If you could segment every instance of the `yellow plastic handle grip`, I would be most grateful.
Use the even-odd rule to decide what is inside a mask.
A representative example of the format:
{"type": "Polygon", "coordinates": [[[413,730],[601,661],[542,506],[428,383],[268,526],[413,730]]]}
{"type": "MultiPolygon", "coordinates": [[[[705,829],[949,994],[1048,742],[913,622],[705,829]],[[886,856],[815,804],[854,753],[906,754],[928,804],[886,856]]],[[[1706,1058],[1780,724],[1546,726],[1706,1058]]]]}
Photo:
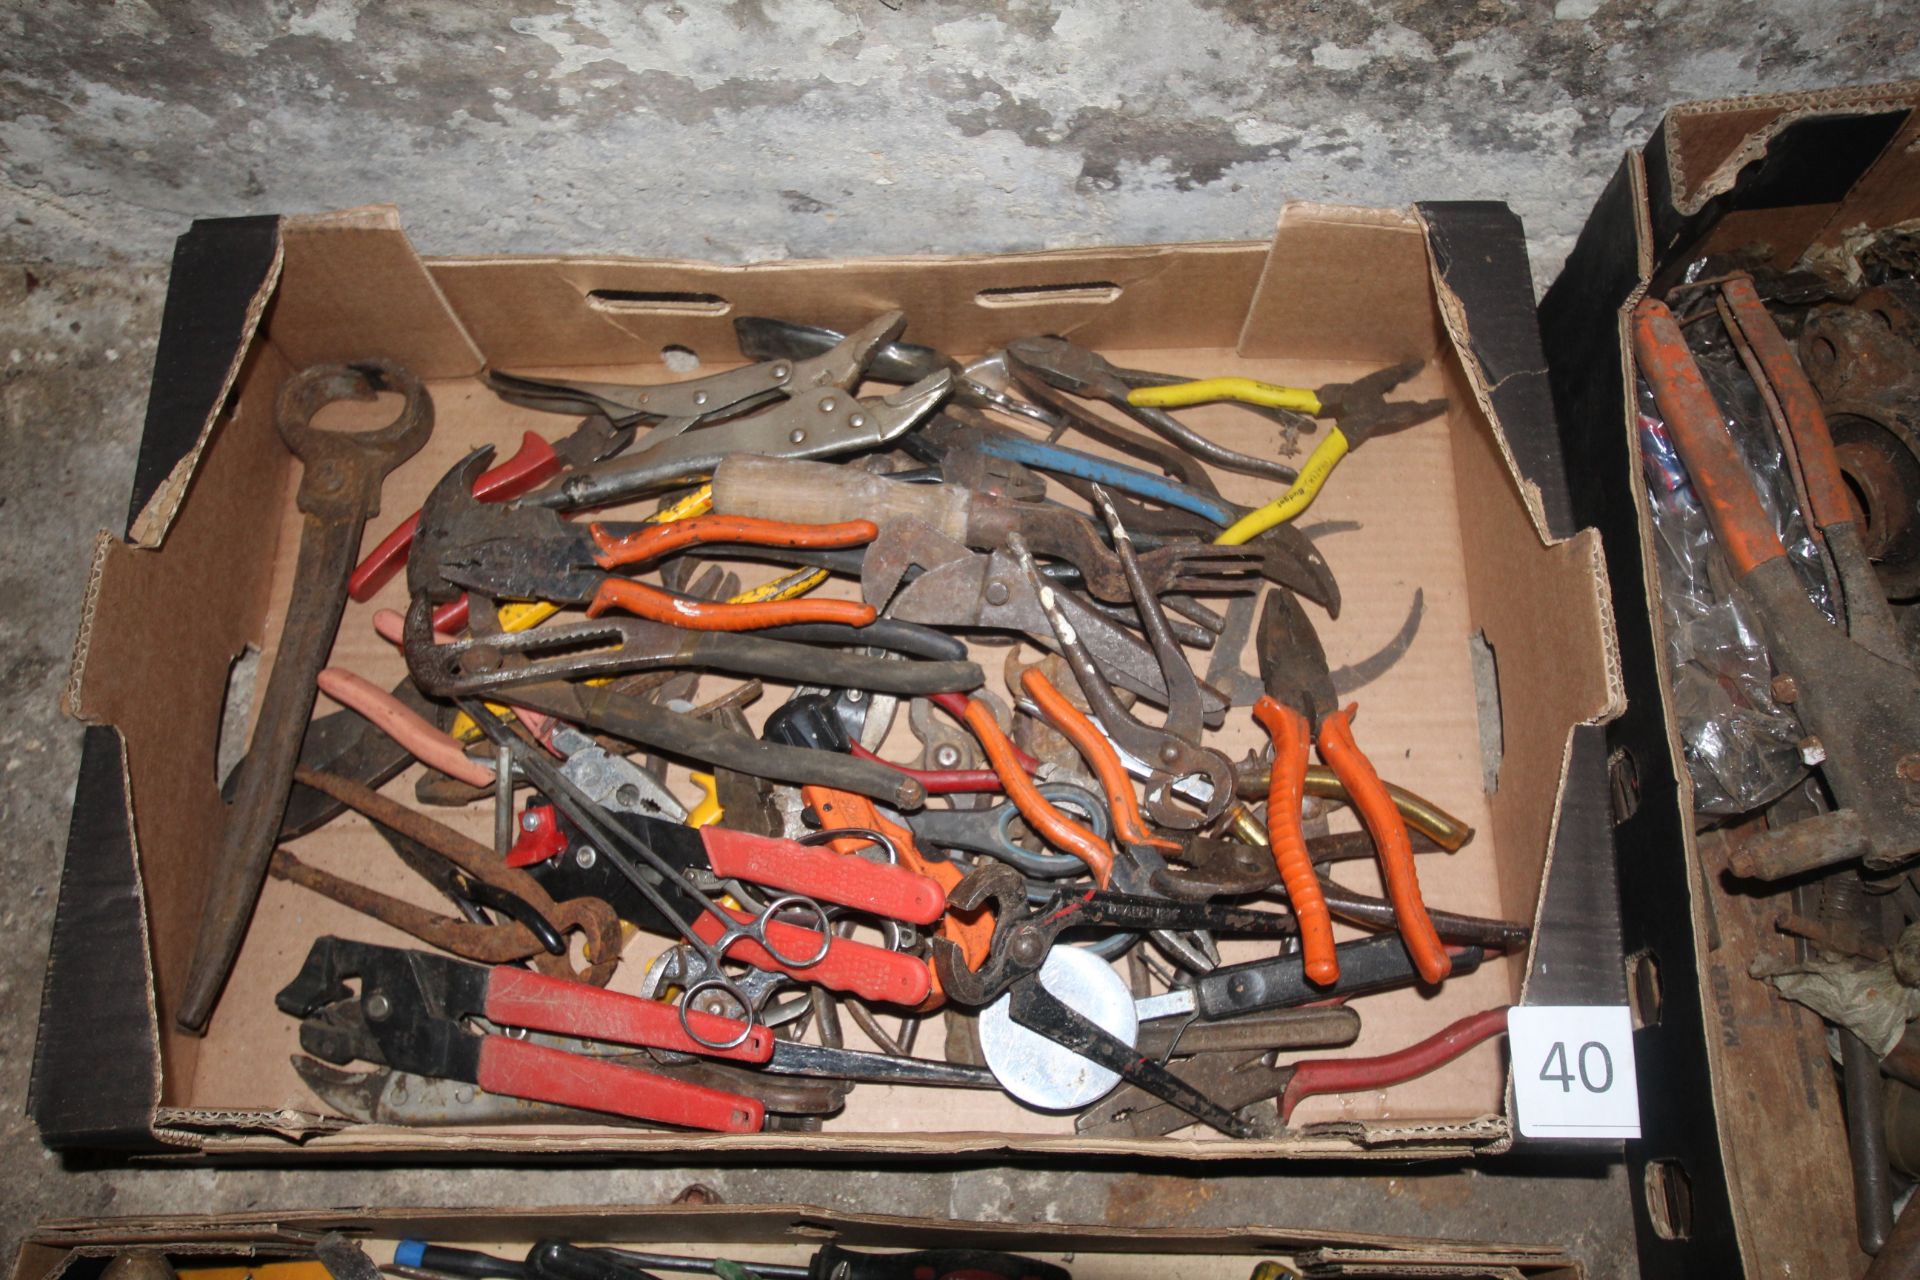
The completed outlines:
{"type": "Polygon", "coordinates": [[[1168,385],[1138,388],[1130,391],[1127,398],[1130,405],[1142,407],[1175,408],[1222,401],[1237,401],[1318,416],[1324,407],[1314,390],[1272,384],[1241,377],[1218,377],[1168,385]]]}
{"type": "Polygon", "coordinates": [[[1331,426],[1327,437],[1320,442],[1302,468],[1296,481],[1282,497],[1248,514],[1222,532],[1215,540],[1215,545],[1241,545],[1269,529],[1296,518],[1311,505],[1336,465],[1349,451],[1349,440],[1337,426],[1331,426]]]}

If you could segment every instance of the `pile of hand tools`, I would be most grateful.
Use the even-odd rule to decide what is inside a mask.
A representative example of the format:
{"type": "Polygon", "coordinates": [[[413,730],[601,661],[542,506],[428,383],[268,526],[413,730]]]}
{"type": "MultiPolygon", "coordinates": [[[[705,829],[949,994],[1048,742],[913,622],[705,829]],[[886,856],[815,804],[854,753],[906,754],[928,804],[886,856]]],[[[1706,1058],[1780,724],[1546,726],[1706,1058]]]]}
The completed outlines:
{"type": "MultiPolygon", "coordinates": [[[[891,312],[850,334],[757,318],[737,323],[745,365],[677,382],[635,386],[490,373],[498,396],[580,421],[554,442],[529,433],[505,462],[480,447],[444,473],[423,505],[353,565],[385,474],[422,446],[436,419],[427,387],[390,363],[305,368],[282,389],[278,429],[303,466],[297,500],[306,520],[293,597],[247,756],[229,784],[231,810],[177,1022],[206,1029],[269,875],[330,898],[421,944],[316,936],[276,1001],[300,1026],[299,1074],[327,1105],[359,1122],[412,1125],[641,1123],[733,1132],[819,1128],[860,1084],[1001,1090],[1090,1134],[1154,1137],[1198,1124],[1237,1138],[1273,1134],[1313,1094],[1380,1089],[1431,1071],[1505,1029],[1497,1008],[1380,1057],[1297,1057],[1352,1043],[1361,1023],[1351,996],[1444,981],[1527,944],[1524,925],[1427,908],[1417,860],[1467,844],[1467,826],[1375,770],[1349,692],[1393,661],[1393,648],[1335,671],[1313,623],[1342,604],[1331,568],[1295,523],[1352,448],[1443,414],[1447,402],[1388,399],[1419,362],[1315,390],[1125,368],[1057,336],[1022,339],[969,364],[901,340],[907,317],[891,312]],[[286,845],[350,811],[365,819],[444,902],[436,909],[312,864],[286,845]],[[1233,404],[1282,439],[1323,432],[1301,468],[1220,445],[1174,412],[1198,404],[1233,404]],[[403,652],[408,678],[390,690],[325,662],[340,626],[373,628],[403,652]],[[405,408],[384,431],[325,432],[311,422],[331,401],[396,392],[405,408]],[[492,805],[491,848],[425,810],[492,805]],[[1221,496],[1223,470],[1284,488],[1270,503],[1247,507],[1221,496]],[[1219,734],[1231,720],[1263,726],[1272,750],[1231,759],[1219,734]],[[1377,857],[1384,897],[1336,882],[1331,866],[1377,857]],[[405,572],[406,610],[348,610],[405,572]],[[886,740],[901,713],[922,751],[909,762],[886,740]],[[417,763],[410,805],[389,786],[417,763]],[[1005,655],[997,690],[979,658],[1005,655]],[[1341,806],[1358,822],[1325,830],[1341,806]]],[[[1878,858],[1884,807],[1862,795],[1842,811],[1878,858]]],[[[1413,744],[1369,741],[1383,761],[1413,744]]],[[[1399,648],[1421,618],[1417,592],[1399,648]]]]}
{"type": "Polygon", "coordinates": [[[1877,1254],[1889,1237],[1897,1183],[1920,1177],[1910,1146],[1919,1075],[1920,903],[1912,869],[1920,848],[1920,581],[1915,559],[1920,527],[1920,295],[1910,268],[1869,246],[1852,278],[1708,260],[1665,296],[1638,305],[1631,334],[1643,385],[1640,431],[1656,530],[1672,686],[1709,864],[1728,868],[1714,889],[1769,908],[1768,928],[1747,968],[1830,1023],[1853,1158],[1860,1247],[1877,1254]]]}

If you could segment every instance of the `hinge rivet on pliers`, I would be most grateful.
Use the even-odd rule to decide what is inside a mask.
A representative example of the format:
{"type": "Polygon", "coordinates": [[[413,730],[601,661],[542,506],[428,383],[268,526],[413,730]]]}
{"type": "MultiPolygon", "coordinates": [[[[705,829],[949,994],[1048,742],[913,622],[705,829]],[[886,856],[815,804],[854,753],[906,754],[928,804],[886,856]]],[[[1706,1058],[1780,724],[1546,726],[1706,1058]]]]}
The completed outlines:
{"type": "Polygon", "coordinates": [[[392,1014],[392,1003],[384,993],[374,992],[366,997],[362,1003],[365,1016],[372,1021],[383,1021],[392,1014]]]}

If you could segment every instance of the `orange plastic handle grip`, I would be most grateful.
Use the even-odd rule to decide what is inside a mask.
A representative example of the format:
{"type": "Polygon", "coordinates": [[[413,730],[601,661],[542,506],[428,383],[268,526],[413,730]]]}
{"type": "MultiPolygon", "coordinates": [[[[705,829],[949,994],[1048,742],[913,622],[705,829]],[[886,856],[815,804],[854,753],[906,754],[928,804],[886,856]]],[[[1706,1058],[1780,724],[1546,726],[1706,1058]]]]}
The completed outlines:
{"type": "MultiPolygon", "coordinates": [[[[821,786],[802,787],[802,798],[818,817],[823,829],[860,828],[877,831],[893,842],[901,864],[935,881],[945,893],[964,879],[964,873],[954,862],[928,860],[918,849],[911,832],[881,816],[872,801],[866,797],[821,786]]],[[[996,922],[993,913],[983,910],[963,915],[948,910],[938,925],[939,934],[959,947],[967,968],[977,970],[988,958],[996,922]]],[[[935,970],[929,963],[930,996],[917,1010],[924,1012],[941,1007],[946,1001],[935,970]]],[[[844,854],[853,852],[868,842],[858,836],[832,842],[835,849],[844,854]]]]}
{"type": "Polygon", "coordinates": [[[1315,984],[1331,985],[1340,975],[1330,915],[1300,825],[1312,728],[1304,715],[1270,697],[1262,696],[1252,708],[1253,717],[1269,732],[1274,744],[1274,759],[1270,773],[1267,822],[1271,850],[1299,925],[1305,976],[1315,984]]]}
{"type": "Polygon", "coordinates": [[[620,538],[611,537],[599,523],[588,527],[600,551],[595,560],[604,569],[634,564],[698,544],[731,542],[774,547],[824,549],[848,547],[870,542],[878,535],[876,523],[865,520],[819,525],[804,525],[755,517],[708,515],[649,526],[620,538]]]}
{"type": "Polygon", "coordinates": [[[1098,887],[1105,890],[1110,881],[1114,858],[1113,850],[1091,830],[1075,821],[1047,801],[1021,767],[1014,745],[1000,728],[989,706],[977,699],[968,698],[963,719],[980,742],[990,765],[1001,778],[1005,791],[1027,823],[1045,839],[1086,862],[1098,887]]]}
{"type": "Polygon", "coordinates": [[[1404,944],[1424,982],[1434,984],[1447,978],[1453,964],[1429,917],[1421,895],[1410,837],[1389,793],[1352,735],[1351,719],[1358,707],[1351,706],[1323,718],[1318,741],[1320,755],[1346,787],[1351,802],[1374,840],[1384,880],[1404,944]]]}
{"type": "Polygon", "coordinates": [[[1108,801],[1114,832],[1123,844],[1148,845],[1171,851],[1182,849],[1178,842],[1153,836],[1147,827],[1132,785],[1117,753],[1096,724],[1069,701],[1038,668],[1029,667],[1021,675],[1022,686],[1051,725],[1065,736],[1093,767],[1108,801]]]}
{"type": "Polygon", "coordinates": [[[609,577],[601,582],[586,612],[592,618],[615,608],[648,620],[693,630],[738,632],[799,623],[833,623],[862,628],[878,615],[874,607],[860,602],[829,600],[770,601],[749,603],[695,601],[631,579],[609,577]]]}

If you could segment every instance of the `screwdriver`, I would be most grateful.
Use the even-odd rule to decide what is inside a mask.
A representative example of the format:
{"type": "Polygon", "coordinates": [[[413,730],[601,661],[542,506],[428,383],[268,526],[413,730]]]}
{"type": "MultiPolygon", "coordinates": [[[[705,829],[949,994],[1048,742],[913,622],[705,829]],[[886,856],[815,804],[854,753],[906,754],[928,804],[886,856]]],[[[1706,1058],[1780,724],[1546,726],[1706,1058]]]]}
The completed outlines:
{"type": "Polygon", "coordinates": [[[585,1249],[556,1240],[540,1240],[522,1263],[475,1251],[429,1244],[418,1240],[404,1240],[395,1248],[395,1264],[475,1280],[646,1280],[650,1271],[708,1273],[726,1280],[917,1280],[1070,1280],[1070,1273],[1061,1267],[1016,1255],[971,1249],[940,1249],[888,1254],[858,1252],[833,1244],[823,1245],[807,1266],[736,1262],[611,1248],[585,1249]]]}

